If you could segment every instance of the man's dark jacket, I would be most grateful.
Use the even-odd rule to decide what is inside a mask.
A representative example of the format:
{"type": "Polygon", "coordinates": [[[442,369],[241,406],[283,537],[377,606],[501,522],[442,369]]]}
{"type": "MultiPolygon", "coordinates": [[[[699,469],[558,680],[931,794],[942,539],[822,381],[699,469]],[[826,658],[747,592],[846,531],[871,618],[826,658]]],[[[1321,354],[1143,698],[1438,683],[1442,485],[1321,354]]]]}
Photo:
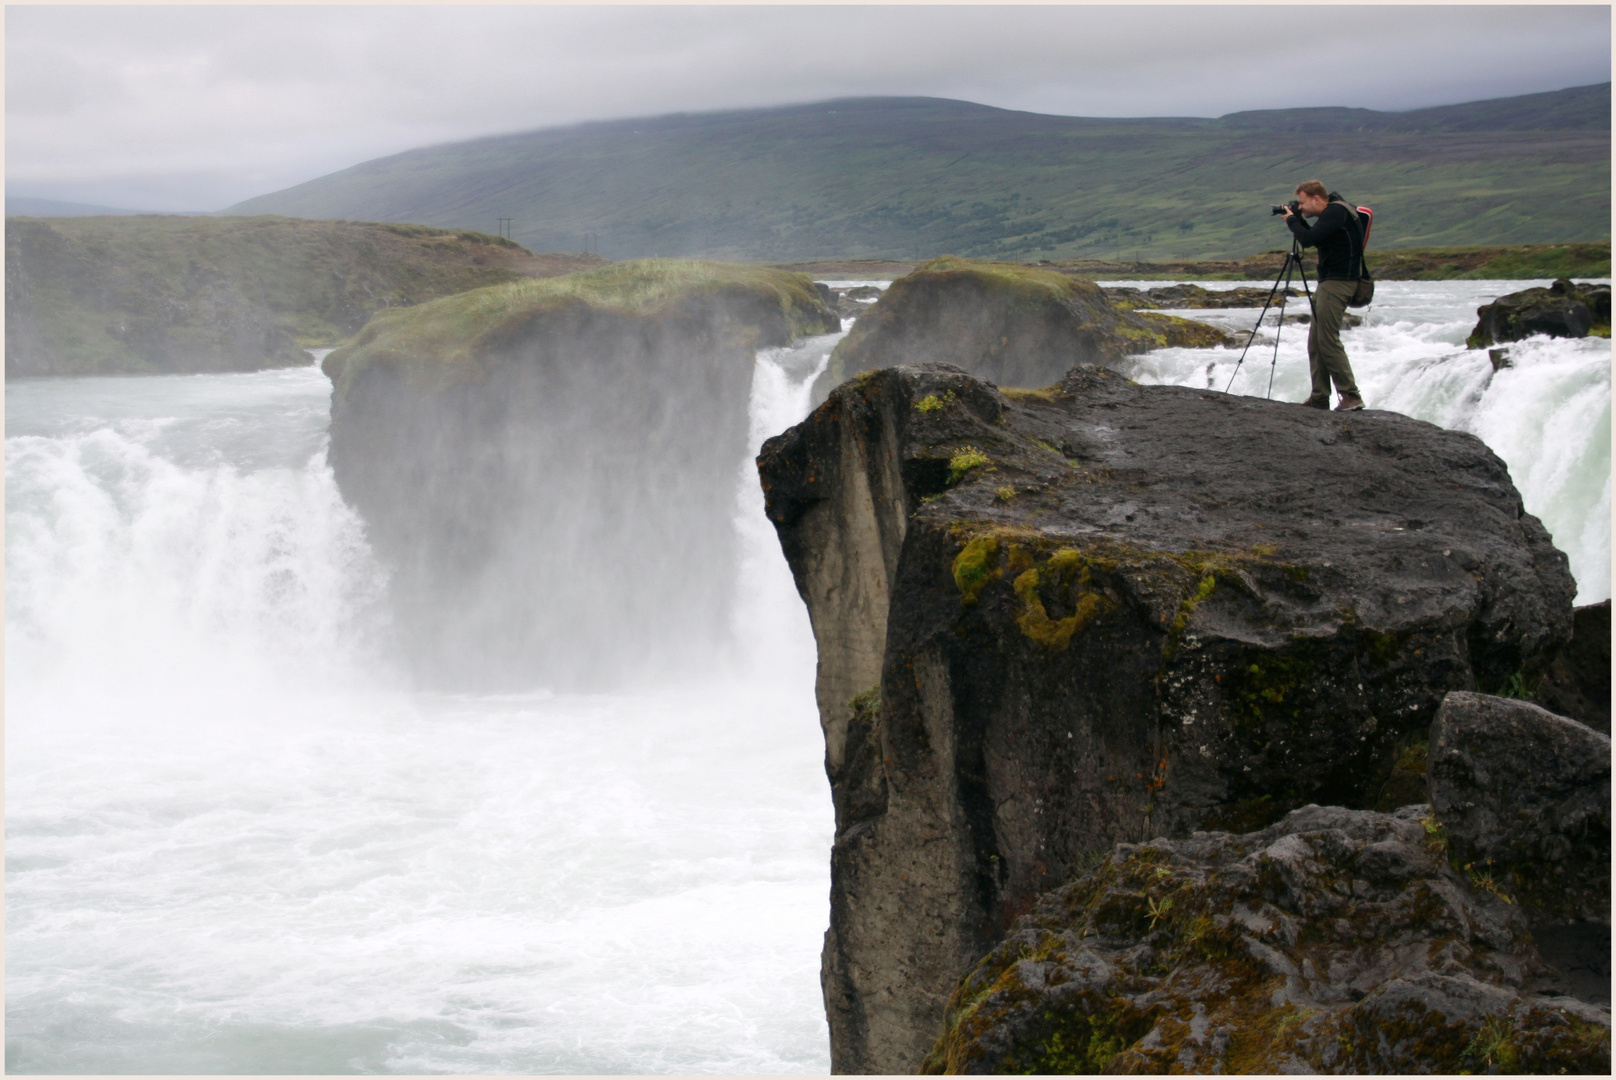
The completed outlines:
{"type": "Polygon", "coordinates": [[[1336,199],[1332,199],[1310,228],[1299,213],[1286,218],[1286,224],[1304,247],[1317,247],[1319,264],[1317,276],[1319,280],[1356,280],[1361,276],[1362,254],[1358,224],[1352,220],[1344,203],[1336,199]]]}

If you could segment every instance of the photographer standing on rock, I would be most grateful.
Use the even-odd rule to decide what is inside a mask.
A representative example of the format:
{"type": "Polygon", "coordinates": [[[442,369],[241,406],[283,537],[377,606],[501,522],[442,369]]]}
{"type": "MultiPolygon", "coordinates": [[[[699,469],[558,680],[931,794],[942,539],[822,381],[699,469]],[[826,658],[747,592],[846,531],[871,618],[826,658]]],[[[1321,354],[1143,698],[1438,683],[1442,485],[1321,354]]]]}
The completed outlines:
{"type": "Polygon", "coordinates": [[[1340,397],[1337,412],[1364,409],[1345,349],[1340,340],[1340,329],[1348,302],[1353,296],[1363,267],[1362,227],[1354,212],[1339,195],[1332,195],[1318,180],[1308,180],[1295,188],[1296,201],[1283,209],[1285,223],[1303,246],[1318,249],[1318,267],[1313,318],[1308,340],[1312,390],[1304,405],[1321,409],[1329,409],[1331,379],[1340,397]],[[1303,219],[1303,214],[1317,219],[1310,228],[1303,219]]]}

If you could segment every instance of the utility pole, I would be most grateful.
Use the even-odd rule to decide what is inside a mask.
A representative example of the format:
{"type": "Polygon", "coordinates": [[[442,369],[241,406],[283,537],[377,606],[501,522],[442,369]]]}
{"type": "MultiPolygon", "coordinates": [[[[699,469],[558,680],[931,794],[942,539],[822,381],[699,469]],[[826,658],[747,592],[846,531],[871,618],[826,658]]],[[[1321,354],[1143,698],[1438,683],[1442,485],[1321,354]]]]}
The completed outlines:
{"type": "Polygon", "coordinates": [[[499,217],[499,234],[502,238],[511,239],[511,224],[514,219],[509,217],[499,217]]]}

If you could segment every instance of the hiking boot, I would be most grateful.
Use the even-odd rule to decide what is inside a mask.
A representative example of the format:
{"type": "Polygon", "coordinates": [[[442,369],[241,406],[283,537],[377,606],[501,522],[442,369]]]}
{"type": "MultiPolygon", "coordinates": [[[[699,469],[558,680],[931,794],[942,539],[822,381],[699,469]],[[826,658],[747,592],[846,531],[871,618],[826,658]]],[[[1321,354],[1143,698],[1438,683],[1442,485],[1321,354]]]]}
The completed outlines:
{"type": "Polygon", "coordinates": [[[1307,407],[1324,410],[1330,409],[1328,396],[1323,397],[1311,396],[1300,404],[1307,407]]]}
{"type": "Polygon", "coordinates": [[[1365,403],[1357,394],[1349,393],[1343,393],[1340,398],[1335,411],[1357,411],[1365,408],[1365,403]]]}

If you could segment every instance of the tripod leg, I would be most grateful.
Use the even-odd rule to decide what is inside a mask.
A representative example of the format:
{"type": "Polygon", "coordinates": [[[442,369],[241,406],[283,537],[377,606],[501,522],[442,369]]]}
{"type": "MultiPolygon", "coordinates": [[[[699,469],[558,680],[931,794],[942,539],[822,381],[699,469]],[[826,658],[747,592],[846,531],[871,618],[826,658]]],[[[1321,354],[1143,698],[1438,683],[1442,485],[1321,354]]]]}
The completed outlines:
{"type": "MultiPolygon", "coordinates": [[[[1280,287],[1280,281],[1283,276],[1287,290],[1290,282],[1289,272],[1291,256],[1287,256],[1265,301],[1262,311],[1252,329],[1227,386],[1225,392],[1229,392],[1258,329],[1273,301],[1276,292],[1280,287]]],[[[1283,294],[1280,302],[1283,310],[1283,294]]],[[[1293,254],[1295,249],[1295,243],[1293,239],[1293,254]]]]}
{"type": "Polygon", "coordinates": [[[1309,287],[1305,271],[1305,267],[1302,263],[1298,242],[1293,239],[1293,253],[1309,304],[1310,310],[1316,322],[1317,316],[1313,295],[1309,287]]]}
{"type": "Polygon", "coordinates": [[[1277,359],[1280,337],[1282,332],[1286,297],[1290,289],[1292,269],[1301,269],[1300,256],[1293,240],[1293,251],[1286,259],[1285,288],[1281,295],[1281,303],[1279,317],[1279,324],[1276,328],[1273,357],[1271,361],[1270,378],[1265,398],[1271,400],[1272,386],[1277,368],[1277,359]]]}

